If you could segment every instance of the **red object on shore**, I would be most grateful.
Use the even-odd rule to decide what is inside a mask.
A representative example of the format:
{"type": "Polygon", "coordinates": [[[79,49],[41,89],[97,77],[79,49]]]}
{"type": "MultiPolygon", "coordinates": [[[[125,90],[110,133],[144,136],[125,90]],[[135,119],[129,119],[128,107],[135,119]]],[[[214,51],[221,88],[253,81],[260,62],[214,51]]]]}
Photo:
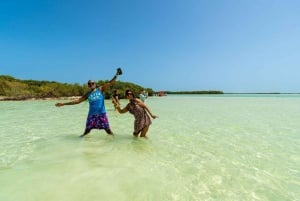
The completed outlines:
{"type": "Polygon", "coordinates": [[[159,91],[157,95],[160,96],[165,96],[164,92],[163,91],[159,91]]]}

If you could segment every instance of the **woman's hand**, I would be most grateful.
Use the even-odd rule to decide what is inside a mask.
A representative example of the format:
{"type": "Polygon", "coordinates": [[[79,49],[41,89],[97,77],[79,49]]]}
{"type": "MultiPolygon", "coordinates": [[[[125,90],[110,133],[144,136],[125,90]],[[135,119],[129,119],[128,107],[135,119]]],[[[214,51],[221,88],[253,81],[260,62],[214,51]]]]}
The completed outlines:
{"type": "Polygon", "coordinates": [[[150,116],[154,119],[158,118],[158,116],[154,115],[152,115],[150,116]]]}
{"type": "Polygon", "coordinates": [[[114,107],[117,108],[115,109],[120,108],[120,104],[119,104],[115,102],[114,103],[114,107]]]}

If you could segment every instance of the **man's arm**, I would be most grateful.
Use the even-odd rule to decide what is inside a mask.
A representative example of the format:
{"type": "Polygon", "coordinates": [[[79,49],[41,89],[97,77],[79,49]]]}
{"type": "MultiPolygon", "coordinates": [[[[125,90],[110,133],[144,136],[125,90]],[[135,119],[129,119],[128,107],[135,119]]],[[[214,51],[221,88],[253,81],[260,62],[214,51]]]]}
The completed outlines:
{"type": "Polygon", "coordinates": [[[99,87],[101,91],[104,91],[108,88],[116,81],[117,77],[117,75],[116,75],[108,82],[107,82],[103,85],[99,87]]]}
{"type": "Polygon", "coordinates": [[[69,102],[63,103],[56,103],[55,106],[60,107],[66,105],[73,105],[78,104],[86,100],[87,98],[87,94],[83,95],[85,96],[80,97],[80,98],[69,102]]]}
{"type": "Polygon", "coordinates": [[[120,75],[120,71],[118,68],[117,71],[113,78],[108,82],[98,88],[102,91],[104,91],[113,84],[116,80],[118,75],[120,75]]]}

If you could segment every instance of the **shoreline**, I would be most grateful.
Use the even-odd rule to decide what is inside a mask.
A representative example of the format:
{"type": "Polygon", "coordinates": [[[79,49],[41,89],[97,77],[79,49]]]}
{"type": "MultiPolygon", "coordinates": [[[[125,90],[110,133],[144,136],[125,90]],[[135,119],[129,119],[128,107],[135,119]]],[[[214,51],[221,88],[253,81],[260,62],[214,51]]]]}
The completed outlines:
{"type": "Polygon", "coordinates": [[[0,101],[30,101],[35,100],[33,101],[38,100],[74,100],[80,98],[80,96],[63,97],[51,98],[47,97],[49,98],[32,98],[18,97],[14,97],[0,96],[0,101]]]}
{"type": "MultiPolygon", "coordinates": [[[[26,101],[45,100],[74,100],[80,98],[81,96],[60,97],[52,97],[36,98],[18,97],[0,96],[0,101],[26,101]]],[[[258,95],[299,95],[300,93],[231,93],[213,94],[191,94],[187,93],[183,94],[174,94],[172,93],[168,94],[168,93],[164,95],[166,96],[167,95],[236,95],[258,95]]]]}

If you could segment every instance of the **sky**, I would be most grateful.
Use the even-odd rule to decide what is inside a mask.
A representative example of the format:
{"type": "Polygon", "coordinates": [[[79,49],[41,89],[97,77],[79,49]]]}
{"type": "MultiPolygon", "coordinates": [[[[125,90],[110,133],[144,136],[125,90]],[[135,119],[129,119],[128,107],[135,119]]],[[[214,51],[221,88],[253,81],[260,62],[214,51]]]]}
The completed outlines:
{"type": "Polygon", "coordinates": [[[112,78],[117,68],[121,67],[124,74],[117,79],[121,81],[134,83],[153,90],[184,91],[209,90],[218,90],[228,93],[262,93],[267,92],[300,93],[300,0],[294,0],[8,0],[0,0],[0,75],[9,75],[19,79],[45,80],[66,83],[86,83],[89,79],[96,80],[108,80],[112,78]]]}

